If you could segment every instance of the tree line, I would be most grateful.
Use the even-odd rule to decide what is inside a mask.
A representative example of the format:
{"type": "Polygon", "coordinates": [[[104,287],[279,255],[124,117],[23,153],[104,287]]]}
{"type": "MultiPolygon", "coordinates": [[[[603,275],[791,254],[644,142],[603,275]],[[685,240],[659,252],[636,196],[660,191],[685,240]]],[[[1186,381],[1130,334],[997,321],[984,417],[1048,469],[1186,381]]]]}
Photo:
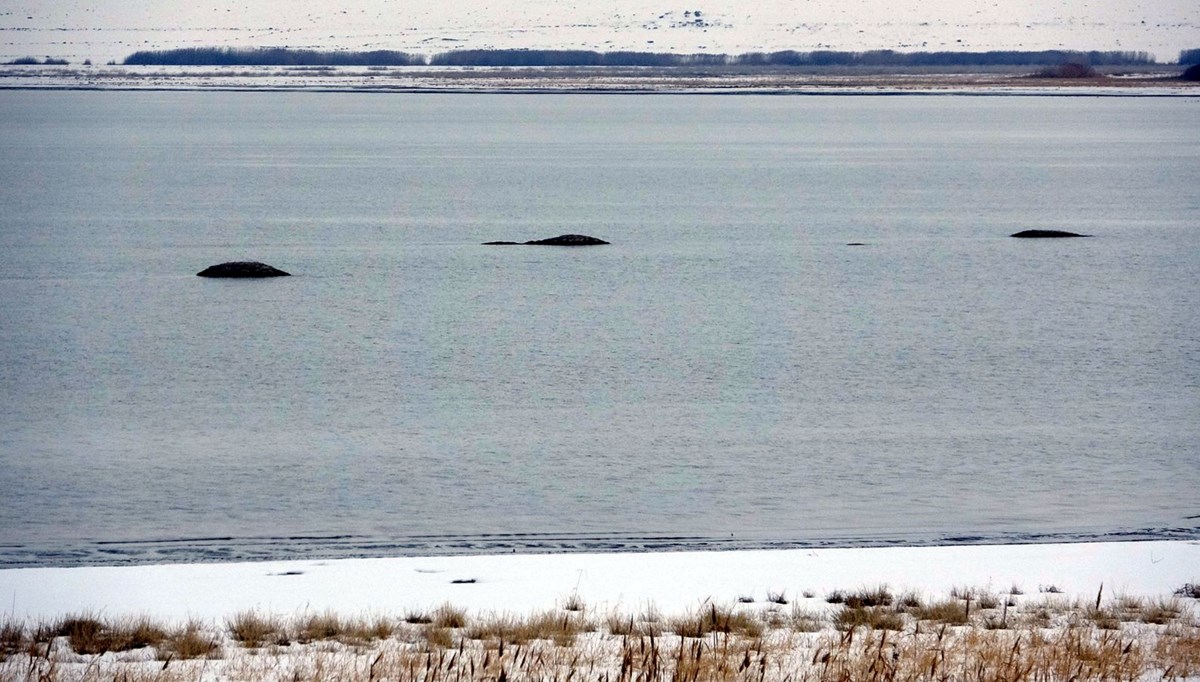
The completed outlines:
{"type": "MultiPolygon", "coordinates": [[[[284,48],[242,48],[211,47],[137,51],[124,59],[126,65],[269,66],[479,66],[535,67],[550,66],[643,66],[666,67],[695,66],[782,66],[789,67],[854,66],[885,67],[967,66],[1038,66],[1074,63],[1096,66],[1143,66],[1157,63],[1149,53],[1140,51],[1071,51],[1067,50],[967,52],[963,51],[901,52],[892,50],[838,51],[833,50],[757,52],[737,54],[681,54],[631,51],[549,50],[506,49],[490,50],[456,50],[429,56],[387,50],[365,51],[326,51],[284,48]]],[[[1200,62],[1200,49],[1181,51],[1179,64],[1200,62]]]]}
{"type": "Polygon", "coordinates": [[[124,58],[123,65],[237,66],[395,66],[426,65],[425,56],[390,50],[362,51],[323,51],[306,49],[278,48],[245,48],[208,47],[204,48],[184,48],[154,51],[138,51],[124,58]]]}

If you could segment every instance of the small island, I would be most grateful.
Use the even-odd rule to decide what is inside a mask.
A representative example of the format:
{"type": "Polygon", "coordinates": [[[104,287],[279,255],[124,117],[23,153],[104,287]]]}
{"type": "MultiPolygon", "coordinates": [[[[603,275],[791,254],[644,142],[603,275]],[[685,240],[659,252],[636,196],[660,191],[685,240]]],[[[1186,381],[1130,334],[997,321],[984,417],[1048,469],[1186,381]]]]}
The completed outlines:
{"type": "Polygon", "coordinates": [[[573,234],[566,234],[539,240],[532,240],[524,242],[506,241],[494,241],[484,242],[483,245],[536,245],[559,246],[582,246],[605,245],[610,243],[606,241],[592,236],[573,234]]]}
{"type": "Polygon", "coordinates": [[[1067,231],[1036,229],[1031,229],[1018,232],[1010,235],[1010,237],[1017,238],[1034,239],[1057,238],[1066,238],[1085,237],[1090,236],[1067,231]]]}
{"type": "Polygon", "coordinates": [[[211,278],[262,278],[269,277],[290,276],[290,273],[278,269],[267,264],[255,261],[237,261],[223,263],[211,266],[199,272],[196,276],[211,278]]]}

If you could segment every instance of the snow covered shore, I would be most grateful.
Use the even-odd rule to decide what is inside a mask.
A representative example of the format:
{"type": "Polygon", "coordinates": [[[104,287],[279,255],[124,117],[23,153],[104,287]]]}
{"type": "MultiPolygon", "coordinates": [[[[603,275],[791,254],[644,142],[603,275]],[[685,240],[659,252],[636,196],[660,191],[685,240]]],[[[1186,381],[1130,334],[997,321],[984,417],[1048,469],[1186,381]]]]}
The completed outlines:
{"type": "Polygon", "coordinates": [[[941,597],[956,587],[1008,592],[1014,585],[1029,594],[1054,588],[1070,596],[1094,598],[1102,583],[1106,594],[1167,598],[1184,584],[1200,582],[1200,541],[1151,541],[1147,542],[847,549],[427,557],[155,566],[11,569],[0,571],[0,596],[10,617],[37,619],[87,611],[111,617],[140,614],[173,620],[195,618],[220,620],[247,608],[280,614],[332,610],[345,614],[396,613],[451,603],[472,612],[528,612],[557,607],[574,595],[596,609],[634,611],[652,605],[668,614],[695,609],[705,600],[728,605],[745,596],[763,603],[770,591],[798,598],[806,592],[819,599],[832,591],[883,585],[941,597]]]}
{"type": "Polygon", "coordinates": [[[250,682],[396,679],[408,682],[596,679],[760,682],[988,679],[998,681],[1200,680],[1200,626],[1195,619],[1200,541],[1153,541],[1120,543],[712,552],[468,556],[163,566],[15,569],[0,571],[0,593],[13,601],[0,623],[0,681],[83,682],[115,679],[163,682],[246,680],[250,682]]]}
{"type": "Polygon", "coordinates": [[[344,67],[204,66],[104,66],[0,65],[0,90],[142,90],[295,92],[299,91],[399,93],[426,92],[777,94],[897,94],[1133,96],[1200,96],[1200,86],[1178,79],[1179,68],[1163,67],[1143,73],[1127,73],[1092,79],[1057,79],[1031,78],[1027,69],[964,69],[960,72],[924,71],[887,73],[861,69],[834,69],[822,70],[733,68],[711,69],[636,67],[344,67]]]}

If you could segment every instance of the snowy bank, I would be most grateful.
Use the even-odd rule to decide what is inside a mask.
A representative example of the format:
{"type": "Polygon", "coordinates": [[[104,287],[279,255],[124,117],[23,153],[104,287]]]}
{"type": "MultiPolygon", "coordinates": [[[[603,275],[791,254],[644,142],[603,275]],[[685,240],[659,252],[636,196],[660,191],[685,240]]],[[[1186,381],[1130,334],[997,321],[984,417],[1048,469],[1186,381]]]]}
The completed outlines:
{"type": "Polygon", "coordinates": [[[1071,596],[1095,596],[1102,583],[1106,593],[1159,598],[1200,577],[1200,541],[1152,541],[1144,542],[805,550],[468,556],[111,567],[9,569],[0,571],[0,597],[12,617],[37,619],[87,611],[111,617],[142,613],[165,619],[220,619],[249,608],[280,614],[332,610],[347,614],[390,613],[429,608],[448,602],[473,612],[527,612],[559,606],[573,594],[596,609],[633,611],[651,604],[667,613],[693,610],[707,599],[728,605],[743,596],[765,601],[768,592],[797,596],[886,584],[895,589],[942,596],[954,587],[988,588],[1002,593],[1016,586],[1030,594],[1052,586],[1071,596]]]}
{"type": "Polygon", "coordinates": [[[1029,78],[1029,70],[1010,66],[1002,69],[955,67],[946,71],[915,69],[911,72],[876,72],[870,69],[708,68],[672,67],[408,67],[166,66],[86,66],[0,65],[0,90],[100,90],[411,93],[427,92],[518,93],[635,93],[846,95],[913,94],[993,95],[1017,96],[1200,97],[1198,85],[1177,79],[1179,68],[1165,66],[1149,72],[1090,79],[1029,78]]]}

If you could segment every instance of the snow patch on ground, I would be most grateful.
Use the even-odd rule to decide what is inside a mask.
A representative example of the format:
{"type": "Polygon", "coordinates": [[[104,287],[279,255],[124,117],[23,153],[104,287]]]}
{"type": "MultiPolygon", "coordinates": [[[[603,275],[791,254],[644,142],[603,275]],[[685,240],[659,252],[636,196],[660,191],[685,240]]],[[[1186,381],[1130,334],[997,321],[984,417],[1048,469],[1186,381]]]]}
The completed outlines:
{"type": "Polygon", "coordinates": [[[612,0],[607,3],[450,0],[437,3],[415,3],[402,0],[361,0],[354,2],[283,0],[267,3],[243,3],[230,0],[98,2],[94,0],[3,0],[0,4],[0,62],[26,56],[117,62],[134,51],[213,46],[284,46],[299,48],[366,50],[387,49],[429,54],[454,49],[532,48],[734,53],[782,50],[1024,50],[1061,49],[1148,51],[1162,61],[1174,61],[1180,50],[1200,46],[1200,4],[1178,0],[1128,2],[1121,0],[1027,2],[1011,0],[969,4],[950,0],[815,0],[803,3],[772,0],[748,4],[734,0],[612,0]]]}
{"type": "Polygon", "coordinates": [[[1187,583],[1200,583],[1200,541],[1151,541],[1147,542],[804,550],[467,556],[112,567],[0,569],[0,596],[10,617],[36,619],[86,612],[112,617],[142,614],[179,621],[194,618],[219,620],[249,608],[283,615],[331,610],[344,614],[402,613],[451,603],[475,613],[498,612],[524,613],[561,606],[572,594],[596,609],[632,611],[652,605],[668,614],[697,609],[705,600],[728,605],[744,595],[763,602],[769,593],[825,595],[834,590],[883,585],[941,597],[955,587],[986,588],[1004,593],[1015,586],[1030,594],[1052,586],[1070,596],[1094,598],[1103,583],[1105,593],[1164,598],[1187,583]]]}

